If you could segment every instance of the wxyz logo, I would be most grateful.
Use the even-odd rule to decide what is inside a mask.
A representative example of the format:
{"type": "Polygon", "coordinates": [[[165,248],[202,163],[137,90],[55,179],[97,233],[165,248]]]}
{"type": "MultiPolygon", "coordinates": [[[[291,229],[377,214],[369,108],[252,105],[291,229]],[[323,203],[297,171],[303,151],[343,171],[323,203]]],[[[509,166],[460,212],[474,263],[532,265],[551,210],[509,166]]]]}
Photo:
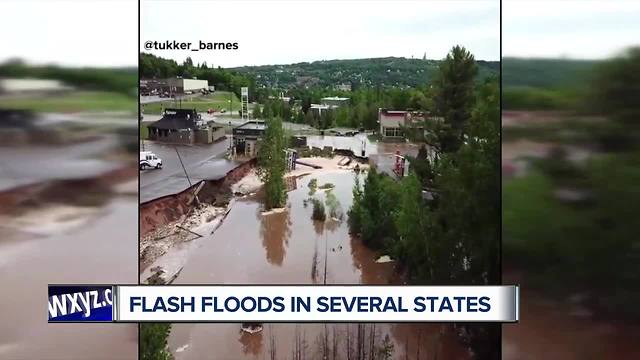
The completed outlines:
{"type": "Polygon", "coordinates": [[[48,307],[49,311],[49,319],[76,313],[82,313],[84,317],[90,317],[92,309],[96,309],[112,305],[112,295],[110,289],[106,289],[102,294],[97,290],[67,294],[56,295],[49,297],[49,303],[48,307]]]}

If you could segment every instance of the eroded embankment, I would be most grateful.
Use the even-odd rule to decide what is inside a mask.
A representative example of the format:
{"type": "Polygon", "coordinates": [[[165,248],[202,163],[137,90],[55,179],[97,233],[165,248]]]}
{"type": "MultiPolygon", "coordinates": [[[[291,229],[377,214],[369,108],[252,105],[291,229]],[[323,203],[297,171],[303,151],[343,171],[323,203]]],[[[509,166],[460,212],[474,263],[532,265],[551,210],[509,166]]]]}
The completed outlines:
{"type": "Polygon", "coordinates": [[[165,196],[140,204],[140,269],[144,269],[165,253],[175,243],[186,239],[180,236],[174,236],[177,230],[185,232],[203,218],[211,220],[224,214],[232,195],[230,186],[249,173],[256,163],[254,159],[241,164],[227,173],[224,177],[213,180],[203,180],[176,194],[165,196]],[[181,229],[176,229],[177,225],[181,229]]]}

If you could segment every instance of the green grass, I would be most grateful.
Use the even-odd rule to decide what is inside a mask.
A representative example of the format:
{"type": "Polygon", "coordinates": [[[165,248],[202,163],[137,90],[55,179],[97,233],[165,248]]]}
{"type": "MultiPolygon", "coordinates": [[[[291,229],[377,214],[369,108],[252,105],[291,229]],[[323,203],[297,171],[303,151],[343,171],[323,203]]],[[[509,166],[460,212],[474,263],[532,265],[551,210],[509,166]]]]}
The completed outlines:
{"type": "Polygon", "coordinates": [[[37,112],[58,112],[62,113],[75,112],[83,112],[122,111],[129,111],[132,113],[136,113],[137,104],[136,99],[122,94],[110,92],[86,91],[72,92],[51,96],[26,97],[22,98],[6,98],[0,99],[0,107],[29,110],[37,112]]]}
{"type": "Polygon", "coordinates": [[[143,110],[145,114],[161,114],[161,110],[165,108],[179,107],[186,108],[194,108],[199,112],[206,112],[208,109],[213,108],[229,110],[229,101],[233,96],[233,111],[240,110],[241,106],[240,101],[236,95],[225,91],[216,91],[215,93],[195,98],[191,100],[183,100],[181,103],[173,100],[169,100],[161,102],[144,105],[143,110]]]}

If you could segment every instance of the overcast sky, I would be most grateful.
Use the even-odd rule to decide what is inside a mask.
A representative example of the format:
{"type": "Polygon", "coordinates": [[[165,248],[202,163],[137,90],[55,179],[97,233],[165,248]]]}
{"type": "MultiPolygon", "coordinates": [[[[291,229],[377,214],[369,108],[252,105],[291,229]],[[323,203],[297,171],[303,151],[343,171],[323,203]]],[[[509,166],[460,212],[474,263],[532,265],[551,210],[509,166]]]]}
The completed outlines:
{"type": "Polygon", "coordinates": [[[144,1],[141,5],[141,52],[146,41],[175,40],[179,41],[238,42],[239,50],[217,50],[196,52],[159,50],[150,52],[162,57],[175,59],[180,63],[189,55],[196,63],[205,61],[210,65],[228,67],[245,65],[282,64],[320,60],[398,56],[422,58],[424,52],[431,59],[442,59],[455,44],[463,45],[481,60],[500,60],[499,35],[499,0],[413,1],[251,1],[144,1]]]}
{"type": "Polygon", "coordinates": [[[587,0],[570,1],[544,0],[503,0],[502,8],[503,20],[503,56],[538,57],[558,57],[600,59],[612,56],[628,46],[640,44],[640,1],[632,0],[601,1],[587,0]]]}
{"type": "Polygon", "coordinates": [[[49,0],[40,1],[30,0],[0,0],[0,61],[15,57],[20,57],[28,62],[37,64],[52,63],[70,66],[137,66],[138,50],[137,27],[138,17],[136,0],[69,1],[49,0]]]}
{"type": "MultiPolygon", "coordinates": [[[[454,44],[464,45],[480,59],[499,60],[499,2],[495,0],[419,1],[409,2],[387,1],[272,1],[146,1],[142,2],[142,40],[222,41],[239,42],[240,50],[192,52],[155,51],[157,55],[182,61],[189,54],[195,61],[228,67],[241,65],[285,63],[319,60],[390,56],[421,57],[425,51],[428,58],[441,59],[454,44]]],[[[136,66],[138,53],[137,0],[42,0],[0,0],[1,61],[14,57],[20,57],[32,63],[55,63],[74,66],[136,66]]],[[[503,0],[503,55],[510,56],[593,58],[609,57],[627,46],[640,44],[640,1],[550,0],[503,0]]]]}

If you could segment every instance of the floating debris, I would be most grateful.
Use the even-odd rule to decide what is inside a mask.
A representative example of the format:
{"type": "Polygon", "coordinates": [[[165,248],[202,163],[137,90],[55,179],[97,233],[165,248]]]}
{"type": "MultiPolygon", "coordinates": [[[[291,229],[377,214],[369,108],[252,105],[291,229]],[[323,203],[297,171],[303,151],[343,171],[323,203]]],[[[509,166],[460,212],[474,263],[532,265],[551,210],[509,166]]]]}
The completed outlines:
{"type": "Polygon", "coordinates": [[[393,262],[394,260],[389,257],[391,256],[385,255],[382,256],[376,260],[376,263],[384,263],[393,262]]]}
{"type": "Polygon", "coordinates": [[[176,353],[178,353],[182,352],[188,348],[189,346],[189,344],[186,344],[176,349],[176,353]]]}
{"type": "Polygon", "coordinates": [[[334,184],[330,183],[326,183],[318,187],[319,189],[324,190],[329,190],[334,188],[335,186],[334,184]]]}
{"type": "Polygon", "coordinates": [[[274,208],[270,210],[262,212],[261,215],[264,216],[273,214],[277,213],[281,213],[287,210],[287,208],[285,207],[281,208],[274,208]]]}
{"type": "Polygon", "coordinates": [[[252,334],[257,333],[263,330],[263,327],[261,323],[242,323],[241,329],[245,332],[252,334]]]}

